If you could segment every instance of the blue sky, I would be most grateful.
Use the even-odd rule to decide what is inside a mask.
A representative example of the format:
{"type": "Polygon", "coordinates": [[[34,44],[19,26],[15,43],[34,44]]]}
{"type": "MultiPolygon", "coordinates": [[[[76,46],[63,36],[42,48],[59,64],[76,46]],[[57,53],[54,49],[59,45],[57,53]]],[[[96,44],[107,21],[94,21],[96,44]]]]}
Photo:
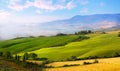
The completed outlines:
{"type": "MultiPolygon", "coordinates": [[[[7,19],[6,17],[10,17],[9,21],[11,21],[11,19],[13,19],[15,20],[16,17],[16,20],[15,22],[19,21],[17,22],[19,22],[24,19],[30,19],[31,21],[29,22],[45,22],[54,20],[59,19],[69,18],[76,15],[85,15],[96,14],[113,13],[120,13],[120,7],[119,9],[120,0],[0,0],[0,16],[1,16],[7,19]],[[31,20],[32,19],[32,17],[36,19],[36,20],[31,20]]],[[[4,22],[4,20],[0,20],[0,22],[4,22]]],[[[25,22],[24,20],[23,23],[25,22]]]]}
{"type": "Polygon", "coordinates": [[[0,31],[2,35],[7,36],[8,32],[13,32],[8,34],[11,35],[16,33],[18,31],[22,32],[23,30],[27,31],[23,33],[30,32],[30,28],[36,25],[36,23],[48,22],[49,21],[59,20],[63,19],[70,18],[76,15],[83,15],[100,14],[109,14],[120,13],[120,7],[119,9],[120,1],[120,0],[0,0],[0,31]],[[7,30],[8,30],[9,28],[9,31],[4,31],[7,30]],[[16,31],[14,30],[15,28],[16,30],[16,31]],[[22,27],[24,26],[25,28],[22,27]],[[28,27],[29,25],[29,29],[28,27]]]}

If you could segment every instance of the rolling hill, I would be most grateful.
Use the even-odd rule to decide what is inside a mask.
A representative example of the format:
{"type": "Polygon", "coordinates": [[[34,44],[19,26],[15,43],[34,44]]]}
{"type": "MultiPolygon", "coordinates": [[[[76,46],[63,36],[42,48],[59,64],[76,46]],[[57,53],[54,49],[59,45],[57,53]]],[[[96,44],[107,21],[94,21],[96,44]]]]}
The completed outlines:
{"type": "Polygon", "coordinates": [[[0,41],[0,51],[9,51],[13,53],[26,52],[35,50],[40,49],[46,47],[47,48],[48,47],[52,47],[57,46],[64,45],[70,42],[77,40],[79,36],[75,35],[72,35],[68,36],[57,36],[43,37],[37,37],[33,38],[33,37],[24,38],[14,39],[2,41],[0,41]]]}
{"type": "Polygon", "coordinates": [[[111,33],[107,34],[91,34],[87,36],[91,37],[90,39],[81,41],[79,42],[73,42],[68,44],[64,46],[51,48],[43,48],[39,50],[33,51],[32,52],[36,53],[40,56],[38,57],[46,57],[50,59],[51,60],[59,61],[60,60],[66,60],[66,59],[71,57],[72,56],[77,56],[78,58],[82,58],[92,56],[97,56],[101,57],[106,56],[111,56],[115,54],[117,51],[119,54],[120,50],[120,46],[119,41],[120,43],[120,37],[118,37],[118,33],[111,33]]]}
{"type": "Polygon", "coordinates": [[[79,58],[83,58],[91,56],[95,56],[102,57],[106,56],[110,57],[108,56],[113,56],[116,52],[119,53],[120,51],[120,46],[119,41],[120,43],[120,37],[118,37],[118,32],[120,31],[113,31],[115,32],[106,33],[108,34],[95,33],[87,35],[85,35],[90,37],[91,38],[86,40],[74,42],[71,42],[75,40],[79,37],[79,35],[75,35],[61,36],[44,37],[27,38],[15,39],[3,41],[0,42],[0,51],[9,51],[15,54],[17,53],[18,54],[22,55],[22,54],[27,52],[32,53],[30,52],[38,54],[38,57],[42,58],[43,57],[50,59],[48,60],[57,61],[66,60],[72,56],[77,56],[79,58]]]}

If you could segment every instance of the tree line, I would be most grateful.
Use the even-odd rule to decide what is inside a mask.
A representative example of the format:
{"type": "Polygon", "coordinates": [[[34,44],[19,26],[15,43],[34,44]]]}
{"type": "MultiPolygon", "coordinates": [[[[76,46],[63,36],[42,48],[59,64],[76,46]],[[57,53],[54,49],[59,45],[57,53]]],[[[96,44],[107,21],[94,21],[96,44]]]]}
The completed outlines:
{"type": "MultiPolygon", "coordinates": [[[[32,60],[36,60],[41,58],[37,58],[37,54],[33,53],[29,53],[28,55],[28,53],[24,53],[23,56],[15,55],[13,56],[11,52],[7,51],[5,52],[0,52],[0,57],[1,57],[5,60],[13,62],[17,64],[18,65],[31,70],[32,71],[42,71],[45,67],[46,61],[45,61],[41,64],[39,64],[39,65],[35,63],[30,62],[26,61],[30,59],[32,60]]],[[[47,60],[47,59],[46,58],[46,60],[47,60]]]]}

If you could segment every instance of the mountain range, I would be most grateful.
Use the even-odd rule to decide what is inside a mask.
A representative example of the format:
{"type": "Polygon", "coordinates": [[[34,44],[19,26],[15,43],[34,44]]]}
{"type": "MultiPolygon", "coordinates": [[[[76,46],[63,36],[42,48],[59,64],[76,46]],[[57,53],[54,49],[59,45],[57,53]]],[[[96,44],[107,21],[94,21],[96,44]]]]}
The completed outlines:
{"type": "Polygon", "coordinates": [[[111,29],[115,28],[114,29],[120,28],[120,14],[97,14],[93,15],[87,15],[81,16],[83,15],[77,15],[69,19],[61,20],[54,21],[45,23],[42,24],[43,27],[49,30],[50,30],[54,31],[53,30],[57,32],[71,32],[76,31],[89,29],[90,30],[100,30],[111,29]]]}

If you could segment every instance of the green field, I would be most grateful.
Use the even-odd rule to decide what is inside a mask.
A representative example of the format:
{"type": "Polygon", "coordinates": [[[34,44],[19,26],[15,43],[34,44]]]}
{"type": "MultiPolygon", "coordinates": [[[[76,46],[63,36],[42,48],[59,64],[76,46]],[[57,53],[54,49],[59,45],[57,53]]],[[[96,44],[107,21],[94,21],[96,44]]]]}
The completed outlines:
{"type": "Polygon", "coordinates": [[[72,56],[76,56],[80,58],[82,58],[92,56],[100,56],[98,57],[102,56],[100,57],[107,56],[111,56],[115,54],[116,52],[120,52],[120,36],[119,38],[117,34],[119,33],[113,33],[109,34],[95,34],[87,35],[91,37],[90,39],[81,41],[79,42],[73,42],[68,44],[64,46],[52,48],[43,48],[39,50],[33,51],[32,52],[36,53],[40,56],[38,57],[46,57],[50,59],[51,60],[64,60],[72,56]]]}
{"type": "Polygon", "coordinates": [[[80,36],[78,35],[61,36],[45,37],[28,38],[26,38],[18,39],[2,41],[0,43],[0,51],[11,51],[13,53],[18,53],[22,54],[26,52],[32,52],[38,54],[38,57],[44,57],[49,59],[50,60],[58,61],[63,60],[65,60],[71,57],[72,56],[77,56],[78,58],[82,58],[92,56],[97,56],[101,57],[106,56],[111,56],[115,54],[116,52],[120,52],[120,37],[118,37],[118,33],[114,32],[113,33],[101,34],[97,33],[86,35],[90,37],[91,38],[86,40],[75,42],[71,42],[74,40],[78,38],[80,36]],[[65,45],[62,44],[65,44],[67,43],[69,44],[65,45]],[[55,45],[56,47],[51,47],[55,45]],[[61,46],[59,45],[63,45],[63,46],[61,46]],[[56,45],[58,45],[58,46],[56,46],[56,45]]]}
{"type": "Polygon", "coordinates": [[[26,52],[35,50],[47,47],[50,48],[51,46],[51,48],[55,46],[57,46],[64,45],[73,41],[77,40],[79,36],[75,35],[71,35],[69,36],[58,36],[44,37],[36,37],[32,38],[34,37],[30,38],[32,37],[17,39],[13,39],[4,41],[0,41],[0,51],[9,51],[13,53],[15,53],[26,52]]]}

